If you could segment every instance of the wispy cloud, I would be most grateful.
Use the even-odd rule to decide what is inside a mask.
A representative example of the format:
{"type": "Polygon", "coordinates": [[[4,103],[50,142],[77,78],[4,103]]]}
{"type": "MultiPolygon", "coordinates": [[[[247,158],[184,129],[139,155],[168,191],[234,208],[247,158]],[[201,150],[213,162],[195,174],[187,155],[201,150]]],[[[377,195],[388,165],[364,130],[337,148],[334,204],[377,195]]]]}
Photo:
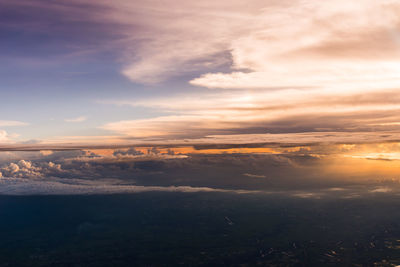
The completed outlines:
{"type": "Polygon", "coordinates": [[[87,120],[88,118],[85,116],[78,116],[80,117],[66,119],[63,121],[67,122],[71,122],[74,123],[83,122],[87,120]]]}
{"type": "Polygon", "coordinates": [[[243,175],[251,178],[266,178],[266,176],[265,175],[253,174],[248,173],[244,173],[243,175]]]}
{"type": "Polygon", "coordinates": [[[4,127],[19,126],[26,126],[30,124],[25,122],[20,121],[4,120],[0,120],[0,127],[4,127]]]}
{"type": "MultiPolygon", "coordinates": [[[[347,1],[337,0],[328,3],[315,0],[296,1],[257,0],[245,1],[205,1],[199,2],[176,0],[161,3],[157,1],[142,1],[128,2],[120,0],[110,2],[102,0],[95,3],[108,11],[89,15],[92,20],[106,22],[116,25],[115,30],[125,37],[119,41],[125,46],[122,58],[125,65],[121,72],[135,82],[152,83],[193,72],[204,72],[204,74],[192,80],[191,84],[212,88],[253,88],[308,87],[331,88],[344,91],[353,90],[392,88],[399,86],[398,77],[400,73],[399,62],[400,55],[398,30],[400,5],[397,1],[389,0],[378,1],[370,0],[347,1]],[[231,67],[231,71],[213,71],[218,67],[231,67]]],[[[73,1],[79,3],[90,1],[73,1]]]]}
{"type": "Polygon", "coordinates": [[[308,87],[331,88],[342,91],[390,88],[397,88],[400,84],[398,77],[400,73],[399,62],[400,57],[398,29],[400,4],[395,1],[355,1],[351,3],[341,0],[326,2],[310,0],[306,1],[294,1],[290,7],[283,5],[271,9],[267,8],[261,9],[251,22],[250,30],[231,39],[231,51],[234,71],[230,73],[208,73],[191,81],[192,84],[212,88],[263,88],[286,87],[308,87]],[[240,69],[249,70],[245,72],[240,69]]]}
{"type": "Polygon", "coordinates": [[[109,194],[132,193],[155,192],[174,192],[191,193],[208,192],[237,193],[241,194],[246,193],[260,193],[259,191],[241,190],[233,190],[203,187],[179,186],[148,186],[126,185],[122,185],[104,182],[100,181],[96,182],[92,182],[87,180],[82,180],[76,179],[68,182],[58,179],[44,180],[37,180],[18,178],[2,178],[0,181],[0,195],[68,195],[91,194],[109,194]]]}
{"type": "Polygon", "coordinates": [[[101,128],[129,136],[143,137],[156,136],[170,136],[190,138],[209,135],[224,134],[306,132],[326,131],[333,132],[379,132],[399,130],[400,110],[398,90],[391,89],[365,93],[339,92],[332,90],[321,91],[317,89],[311,90],[300,90],[287,89],[283,90],[258,90],[254,91],[244,90],[229,92],[216,92],[197,94],[182,94],[175,96],[132,101],[126,100],[110,102],[111,104],[150,108],[163,111],[168,115],[146,119],[127,120],[109,123],[101,128]]]}
{"type": "MultiPolygon", "coordinates": [[[[108,123],[100,128],[133,137],[158,136],[188,137],[215,134],[234,134],[274,132],[355,131],[387,131],[398,130],[399,114],[400,60],[399,37],[396,29],[400,22],[397,12],[400,8],[400,4],[390,0],[379,2],[370,0],[351,3],[341,0],[328,3],[312,0],[302,1],[253,1],[245,7],[236,1],[230,5],[223,1],[217,4],[179,3],[179,14],[159,5],[151,6],[140,2],[140,9],[155,20],[140,19],[144,26],[144,35],[149,37],[144,48],[140,45],[135,47],[143,57],[136,57],[122,72],[135,82],[154,81],[183,73],[192,66],[199,67],[198,72],[208,71],[204,65],[195,63],[222,59],[224,53],[230,55],[230,70],[208,72],[190,81],[192,85],[210,88],[235,89],[224,92],[220,90],[152,99],[131,101],[124,100],[116,103],[151,108],[171,114],[147,119],[127,120],[108,123]]],[[[125,15],[115,20],[125,24],[136,25],[138,17],[129,18],[127,14],[136,14],[129,4],[113,2],[115,15],[121,13],[125,15]]]]}

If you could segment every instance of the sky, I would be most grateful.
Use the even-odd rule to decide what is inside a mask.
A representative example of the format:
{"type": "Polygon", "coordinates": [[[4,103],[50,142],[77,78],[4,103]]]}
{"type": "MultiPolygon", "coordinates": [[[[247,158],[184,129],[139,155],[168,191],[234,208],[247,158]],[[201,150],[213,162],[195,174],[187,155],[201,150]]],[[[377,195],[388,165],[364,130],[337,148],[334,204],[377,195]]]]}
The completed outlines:
{"type": "MultiPolygon", "coordinates": [[[[5,192],[23,191],[28,188],[63,190],[67,186],[56,179],[79,179],[70,188],[71,180],[65,190],[88,190],[88,179],[121,179],[129,182],[129,188],[119,189],[121,181],[105,180],[112,190],[142,191],[141,185],[157,191],[162,184],[168,192],[180,186],[182,191],[227,190],[259,190],[321,186],[336,188],[361,180],[379,191],[383,183],[398,181],[400,153],[400,2],[392,0],[321,1],[311,0],[188,1],[176,0],[93,1],[85,0],[0,0],[0,152],[0,174],[5,192]],[[31,178],[47,178],[44,188],[38,181],[31,178]]],[[[103,181],[98,189],[105,190],[103,181]]]]}
{"type": "Polygon", "coordinates": [[[183,1],[179,0],[153,1],[23,0],[19,1],[1,0],[0,5],[0,81],[0,90],[2,101],[0,108],[0,142],[4,144],[104,143],[117,144],[122,142],[163,141],[201,139],[213,142],[228,138],[234,142],[246,143],[256,135],[265,140],[272,134],[275,141],[290,142],[297,140],[298,134],[307,133],[319,141],[328,133],[340,139],[345,133],[352,132],[357,140],[360,136],[378,142],[388,131],[395,141],[400,125],[399,111],[400,59],[400,2],[391,0],[323,1],[308,0],[274,1],[183,1]]]}
{"type": "Polygon", "coordinates": [[[0,246],[8,255],[0,258],[13,263],[59,262],[67,255],[69,265],[75,254],[79,262],[104,263],[96,254],[96,243],[107,261],[123,264],[126,247],[128,261],[134,260],[142,264],[148,259],[168,264],[181,251],[194,254],[176,261],[203,264],[209,260],[224,265],[249,259],[256,263],[271,261],[290,262],[297,265],[314,257],[316,264],[358,261],[365,264],[400,266],[390,255],[400,255],[400,231],[397,217],[400,193],[400,0],[0,0],[0,204],[1,228],[9,232],[0,246]],[[70,195],[74,197],[42,197],[49,195],[70,195]],[[121,194],[138,194],[133,199],[121,194]],[[188,247],[181,246],[185,240],[191,241],[188,247]],[[115,199],[103,196],[119,194],[115,199]]]}

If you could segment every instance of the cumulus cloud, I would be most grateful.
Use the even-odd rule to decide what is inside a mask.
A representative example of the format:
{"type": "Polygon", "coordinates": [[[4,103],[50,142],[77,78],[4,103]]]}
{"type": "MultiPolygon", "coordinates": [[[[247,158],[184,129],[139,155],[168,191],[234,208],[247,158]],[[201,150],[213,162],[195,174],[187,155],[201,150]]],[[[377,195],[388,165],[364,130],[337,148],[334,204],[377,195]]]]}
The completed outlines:
{"type": "Polygon", "coordinates": [[[129,155],[136,156],[145,154],[141,151],[139,151],[134,148],[130,148],[127,150],[115,150],[113,153],[113,155],[117,157],[120,156],[125,156],[129,155]]]}
{"type": "MultiPolygon", "coordinates": [[[[73,151],[57,151],[51,154],[43,155],[39,152],[21,153],[19,160],[11,159],[0,166],[1,179],[25,179],[34,181],[23,186],[28,193],[30,185],[35,186],[39,180],[41,190],[47,189],[48,194],[52,192],[52,182],[56,181],[67,185],[71,194],[75,188],[78,192],[132,192],[141,191],[143,186],[179,187],[183,190],[185,186],[232,190],[246,190],[272,192],[296,190],[286,195],[301,197],[321,196],[325,194],[348,195],[351,190],[337,190],[351,186],[371,186],[359,192],[375,193],[384,191],[388,188],[397,193],[399,172],[398,165],[395,161],[372,161],[367,159],[350,157],[355,153],[361,155],[363,151],[371,151],[374,147],[381,150],[400,149],[398,144],[323,145],[311,145],[307,147],[288,146],[284,147],[271,145],[271,149],[259,149],[252,153],[245,147],[224,153],[225,149],[208,145],[198,150],[181,147],[172,148],[158,147],[154,149],[150,147],[146,148],[73,151]],[[124,185],[137,186],[130,189],[124,185]],[[311,188],[317,192],[307,192],[311,188]],[[110,184],[119,186],[109,188],[110,184]],[[195,154],[197,150],[204,154],[195,154]],[[180,153],[187,150],[186,155],[180,153]]],[[[58,184],[54,192],[58,192],[58,184]]],[[[13,187],[7,187],[11,192],[13,187]]]]}
{"type": "Polygon", "coordinates": [[[1,173],[6,177],[27,178],[38,178],[56,175],[63,172],[60,164],[56,164],[52,162],[34,164],[30,161],[20,160],[16,163],[12,162],[7,165],[0,168],[1,173]]]}

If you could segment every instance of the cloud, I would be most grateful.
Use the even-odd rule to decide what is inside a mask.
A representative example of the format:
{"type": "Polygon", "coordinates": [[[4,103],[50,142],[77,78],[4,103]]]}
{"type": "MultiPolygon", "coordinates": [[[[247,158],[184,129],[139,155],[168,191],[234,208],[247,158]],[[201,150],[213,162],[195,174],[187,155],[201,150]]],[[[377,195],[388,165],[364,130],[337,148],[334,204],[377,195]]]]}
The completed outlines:
{"type": "Polygon", "coordinates": [[[39,178],[49,176],[56,175],[63,172],[60,164],[56,164],[52,162],[42,163],[38,164],[38,163],[34,164],[30,161],[20,160],[16,163],[12,162],[7,165],[0,168],[1,173],[6,177],[23,178],[39,178]]]}
{"type": "Polygon", "coordinates": [[[233,1],[216,3],[212,1],[192,2],[179,0],[162,3],[155,1],[135,1],[135,3],[129,3],[125,1],[115,1],[111,3],[107,1],[101,1],[102,5],[111,7],[110,13],[104,15],[100,18],[125,26],[121,29],[127,37],[125,41],[134,49],[127,49],[124,56],[126,65],[123,69],[122,73],[135,82],[148,83],[160,82],[171,77],[183,75],[205,69],[211,69],[230,64],[229,48],[231,39],[241,31],[257,9],[262,7],[261,2],[252,0],[245,3],[238,1],[233,1]]]}
{"type": "Polygon", "coordinates": [[[265,175],[261,175],[246,173],[245,173],[242,175],[252,178],[266,178],[266,176],[265,175]]]}
{"type": "MultiPolygon", "coordinates": [[[[125,138],[150,139],[195,139],[208,136],[277,133],[327,132],[341,136],[340,132],[394,132],[400,130],[400,108],[399,104],[400,72],[399,2],[391,0],[324,1],[310,0],[280,1],[276,0],[224,1],[142,0],[131,2],[121,0],[105,1],[72,0],[55,2],[48,1],[6,1],[1,5],[10,6],[19,14],[20,20],[11,20],[13,27],[27,29],[31,21],[38,22],[28,29],[35,32],[68,32],[61,38],[70,40],[68,47],[76,47],[75,55],[90,53],[99,46],[117,56],[121,65],[121,72],[133,82],[144,83],[156,83],[175,78],[188,81],[191,85],[217,89],[210,90],[188,86],[188,93],[156,98],[114,101],[114,104],[149,108],[161,115],[146,119],[134,119],[116,120],[99,127],[112,132],[108,137],[59,137],[68,143],[72,138],[81,142],[103,142],[108,138],[110,143],[125,138]],[[63,30],[48,25],[67,25],[63,30]],[[50,14],[42,20],[41,13],[50,14]],[[72,22],[79,22],[79,28],[72,22]]],[[[64,120],[70,122],[84,122],[86,116],[64,120]]]]}
{"type": "Polygon", "coordinates": [[[388,188],[377,191],[368,186],[353,187],[349,187],[345,190],[333,191],[329,189],[316,191],[312,189],[308,190],[256,190],[234,189],[226,189],[210,187],[182,186],[146,186],[127,184],[122,184],[120,180],[104,179],[97,180],[71,179],[67,181],[62,179],[54,178],[45,180],[37,179],[15,178],[2,177],[0,180],[0,195],[64,195],[123,194],[136,194],[148,192],[185,193],[207,193],[230,194],[245,194],[272,195],[281,197],[314,199],[328,198],[343,199],[351,198],[370,197],[369,193],[374,192],[398,194],[399,188],[392,189],[388,188]]]}
{"type": "Polygon", "coordinates": [[[19,135],[14,133],[10,134],[7,131],[3,130],[0,129],[0,144],[4,145],[2,146],[7,146],[9,144],[13,144],[15,143],[14,139],[18,137],[19,135]]]}
{"type": "MultiPolygon", "coordinates": [[[[400,3],[393,0],[359,0],[350,2],[343,0],[324,2],[313,0],[276,1],[272,0],[229,1],[225,0],[216,2],[208,0],[198,2],[178,0],[169,0],[161,2],[153,0],[129,2],[121,0],[112,1],[100,0],[94,4],[87,0],[74,0],[67,3],[55,4],[35,2],[34,6],[64,12],[85,22],[95,22],[101,25],[105,23],[114,26],[104,29],[119,35],[117,41],[108,40],[108,45],[121,51],[120,57],[123,64],[122,73],[135,82],[146,83],[156,83],[175,76],[190,76],[202,74],[190,82],[194,85],[212,88],[253,88],[308,87],[330,88],[343,91],[354,90],[393,88],[398,88],[400,50],[398,45],[400,41],[398,32],[400,3]]],[[[20,4],[32,7],[32,3],[24,1],[20,4]]]]}
{"type": "MultiPolygon", "coordinates": [[[[52,182],[56,180],[64,184],[75,185],[79,194],[80,185],[85,184],[84,192],[89,192],[92,185],[94,192],[108,192],[108,185],[116,185],[120,187],[112,187],[109,192],[133,192],[143,186],[180,187],[199,187],[229,190],[244,190],[268,192],[286,192],[285,195],[304,197],[331,195],[339,197],[354,193],[354,188],[347,190],[350,186],[367,186],[368,188],[358,190],[365,193],[380,192],[382,188],[391,188],[395,194],[399,189],[399,174],[398,163],[394,161],[373,161],[361,158],[346,157],[345,155],[360,154],[364,151],[379,150],[400,150],[399,143],[382,143],[378,144],[338,145],[310,145],[309,147],[275,146],[273,150],[262,149],[249,152],[246,148],[224,153],[224,149],[209,147],[199,152],[183,147],[140,147],[133,149],[108,149],[76,151],[55,151],[51,154],[43,155],[40,151],[25,153],[15,152],[1,160],[0,171],[3,178],[24,179],[32,180],[33,185],[40,181],[42,189],[48,183],[48,192],[52,192],[52,182]],[[126,185],[140,186],[135,188],[121,187],[126,185]]],[[[25,190],[29,191],[28,184],[25,190]]]]}
{"type": "Polygon", "coordinates": [[[333,88],[340,91],[390,88],[396,88],[400,85],[398,78],[400,71],[399,64],[400,56],[398,28],[400,23],[398,12],[400,6],[398,2],[390,0],[377,2],[372,0],[347,2],[342,0],[327,2],[309,0],[307,1],[295,1],[291,7],[285,6],[279,6],[272,10],[267,8],[262,10],[256,15],[248,32],[240,35],[231,40],[232,66],[236,71],[225,73],[208,73],[192,80],[191,84],[213,88],[253,88],[304,87],[333,88]],[[249,71],[239,71],[244,69],[249,71]]]}
{"type": "MultiPolygon", "coordinates": [[[[248,152],[250,153],[252,148],[283,148],[304,147],[311,146],[316,149],[322,149],[331,148],[336,144],[338,148],[337,152],[346,152],[350,151],[352,147],[360,148],[365,145],[361,152],[368,153],[368,157],[374,158],[378,155],[390,156],[390,153],[399,151],[396,145],[400,140],[400,131],[359,132],[355,131],[339,132],[333,132],[325,131],[323,132],[274,133],[266,133],[256,134],[252,133],[236,134],[226,134],[207,135],[203,137],[198,137],[194,136],[185,138],[180,137],[158,138],[152,137],[134,138],[122,136],[107,136],[98,138],[82,137],[73,138],[63,137],[59,139],[50,139],[48,143],[27,144],[13,143],[6,143],[1,145],[0,150],[4,152],[19,151],[23,152],[48,150],[55,151],[73,152],[82,149],[127,149],[133,147],[165,147],[169,148],[178,147],[193,147],[198,150],[203,149],[217,150],[222,149],[234,149],[249,148],[248,152]]],[[[364,158],[367,154],[363,155],[353,154],[354,157],[359,156],[364,158]]],[[[324,153],[333,153],[334,151],[329,150],[324,153]]],[[[116,156],[123,153],[116,152],[116,156]]],[[[134,155],[126,155],[131,157],[134,155]]]]}
{"type": "Polygon", "coordinates": [[[6,131],[2,130],[0,130],[0,142],[4,142],[9,140],[8,137],[8,135],[6,131]]]}
{"type": "Polygon", "coordinates": [[[386,193],[391,192],[394,190],[388,187],[377,187],[379,188],[371,189],[370,192],[373,193],[386,193]]]}
{"type": "Polygon", "coordinates": [[[148,119],[122,121],[109,123],[101,127],[103,129],[118,133],[121,133],[130,136],[141,137],[164,136],[178,137],[181,136],[199,136],[204,135],[204,132],[211,133],[218,133],[222,130],[237,127],[238,122],[232,121],[233,122],[228,121],[224,122],[219,120],[220,117],[216,115],[204,116],[183,115],[179,116],[166,116],[148,119]]]}
{"type": "MultiPolygon", "coordinates": [[[[153,136],[183,137],[222,134],[235,134],[273,132],[356,131],[381,131],[398,130],[399,114],[400,61],[399,36],[398,32],[400,3],[390,0],[377,2],[370,0],[349,3],[343,0],[337,0],[328,3],[312,0],[300,1],[251,1],[246,7],[235,1],[230,5],[223,1],[217,4],[207,3],[207,8],[197,3],[179,3],[179,14],[156,4],[154,10],[141,2],[138,7],[151,17],[158,11],[162,18],[142,21],[145,33],[163,31],[146,39],[146,49],[135,45],[136,52],[144,57],[138,57],[127,68],[124,73],[134,81],[141,82],[151,81],[154,73],[157,81],[166,76],[181,73],[205,59],[223,57],[212,53],[228,53],[231,57],[231,69],[222,68],[208,72],[202,64],[198,72],[207,71],[190,81],[192,85],[210,88],[241,89],[237,92],[190,93],[162,99],[158,98],[130,102],[125,100],[118,103],[151,108],[173,114],[147,119],[118,121],[106,124],[101,128],[134,137],[153,136]],[[189,47],[196,47],[195,51],[190,51],[189,47]]],[[[137,20],[124,17],[121,21],[135,24],[137,20]]],[[[122,5],[127,10],[125,14],[131,14],[130,5],[122,5]]],[[[115,6],[115,12],[121,12],[118,2],[115,6]]]]}
{"type": "Polygon", "coordinates": [[[125,40],[127,49],[124,56],[126,63],[122,73],[136,82],[150,83],[196,71],[200,72],[212,68],[231,65],[232,72],[210,72],[192,80],[193,85],[215,88],[261,88],[292,87],[328,87],[342,90],[384,87],[391,88],[399,84],[396,78],[399,74],[398,60],[400,55],[398,47],[399,39],[397,32],[399,3],[391,0],[379,1],[368,0],[349,3],[343,0],[337,0],[327,3],[314,0],[300,1],[252,1],[244,3],[240,1],[204,1],[200,3],[183,1],[166,1],[167,4],[154,1],[136,1],[130,4],[123,1],[97,2],[110,10],[97,18],[121,25],[118,29],[128,36],[125,40]]]}
{"type": "Polygon", "coordinates": [[[66,119],[63,121],[68,122],[77,123],[86,121],[87,119],[87,117],[85,116],[78,116],[80,117],[66,119]]]}
{"type": "Polygon", "coordinates": [[[29,125],[28,123],[19,121],[2,120],[0,120],[0,127],[4,127],[19,126],[24,126],[29,125]]]}
{"type": "Polygon", "coordinates": [[[187,137],[221,134],[237,134],[270,132],[275,133],[293,132],[338,131],[360,131],[371,132],[400,130],[400,115],[399,94],[397,89],[389,89],[376,92],[355,93],[351,91],[347,92],[338,92],[334,90],[321,91],[317,89],[311,90],[299,90],[287,89],[285,90],[266,90],[193,94],[188,93],[170,97],[131,101],[127,100],[107,102],[111,104],[150,108],[172,114],[153,118],[130,120],[108,123],[100,128],[127,135],[137,137],[152,136],[182,136],[187,137]]]}
{"type": "Polygon", "coordinates": [[[33,20],[35,24],[29,29],[39,32],[54,30],[63,30],[61,40],[81,49],[73,49],[72,55],[85,55],[100,50],[119,54],[120,61],[123,65],[121,72],[134,82],[147,83],[160,82],[175,76],[182,76],[205,70],[211,70],[223,66],[228,67],[231,63],[230,47],[232,41],[242,34],[248,31],[254,17],[261,9],[275,6],[287,1],[270,0],[266,2],[259,0],[251,0],[244,3],[238,0],[217,2],[208,0],[200,2],[177,0],[169,0],[162,2],[154,0],[138,0],[134,2],[128,2],[121,0],[112,1],[100,0],[95,2],[84,0],[60,1],[56,3],[49,1],[6,1],[1,5],[10,9],[17,19],[11,23],[22,28],[27,25],[33,20]],[[59,23],[46,24],[46,19],[59,23]],[[101,42],[92,43],[100,37],[101,42]],[[75,29],[66,28],[61,25],[66,25],[75,29]],[[76,43],[70,39],[82,41],[76,43]]]}
{"type": "MultiPolygon", "coordinates": [[[[335,0],[328,3],[315,0],[278,1],[274,0],[262,1],[258,0],[242,1],[208,1],[197,2],[180,0],[127,2],[122,0],[110,1],[101,0],[94,3],[87,0],[74,0],[55,3],[47,1],[7,1],[2,5],[12,7],[16,10],[27,8],[32,12],[26,19],[36,19],[35,30],[42,31],[49,29],[38,14],[56,12],[62,19],[66,13],[81,24],[82,31],[75,32],[77,39],[87,42],[86,38],[98,34],[93,24],[105,32],[110,32],[110,36],[99,35],[105,40],[101,44],[108,51],[113,49],[118,52],[123,64],[122,73],[135,82],[154,83],[174,76],[195,75],[202,74],[190,82],[195,85],[213,88],[251,88],[308,87],[334,88],[342,90],[373,88],[396,88],[398,84],[400,54],[398,28],[399,23],[398,12],[400,4],[392,0],[357,0],[350,3],[344,0],[335,0]]],[[[91,53],[85,50],[93,50],[93,44],[84,46],[84,51],[75,51],[75,53],[91,53]]],[[[27,21],[13,22],[22,27],[27,21]]],[[[47,19],[56,20],[50,15],[47,19]]]]}
{"type": "Polygon", "coordinates": [[[109,182],[95,181],[97,182],[77,179],[67,182],[59,179],[45,180],[47,181],[18,178],[7,178],[3,177],[0,181],[0,195],[69,195],[92,194],[109,194],[132,193],[155,192],[172,192],[191,193],[208,192],[231,193],[237,193],[241,194],[252,193],[259,193],[259,191],[239,190],[230,190],[214,188],[204,187],[178,186],[147,186],[125,185],[114,184],[109,182]]]}
{"type": "Polygon", "coordinates": [[[135,156],[141,155],[145,154],[141,151],[139,151],[134,148],[130,148],[127,150],[115,150],[113,153],[114,156],[118,157],[130,155],[135,156]]]}

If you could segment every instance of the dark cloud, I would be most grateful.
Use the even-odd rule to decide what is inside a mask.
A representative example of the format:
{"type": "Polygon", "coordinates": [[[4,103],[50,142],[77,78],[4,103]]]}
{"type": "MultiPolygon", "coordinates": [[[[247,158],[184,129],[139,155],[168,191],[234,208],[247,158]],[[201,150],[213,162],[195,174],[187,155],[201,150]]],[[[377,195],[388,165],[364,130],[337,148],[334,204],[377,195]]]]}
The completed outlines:
{"type": "Polygon", "coordinates": [[[318,164],[318,159],[310,156],[300,155],[273,155],[269,154],[261,155],[244,154],[198,155],[194,154],[189,156],[154,153],[150,148],[150,154],[143,155],[136,150],[130,149],[121,154],[120,150],[114,151],[112,156],[103,156],[97,155],[92,152],[81,152],[77,157],[77,153],[65,152],[59,152],[30,161],[24,160],[16,161],[3,165],[0,169],[4,177],[37,178],[55,177],[68,179],[75,178],[96,179],[113,178],[140,185],[156,185],[169,186],[173,185],[186,186],[209,186],[219,188],[244,189],[268,188],[273,187],[289,186],[300,183],[308,184],[306,175],[299,171],[302,165],[312,166],[318,164]],[[243,177],[243,173],[257,173],[258,177],[265,176],[272,177],[267,182],[260,179],[249,182],[248,178],[243,177]]]}
{"type": "MultiPolygon", "coordinates": [[[[183,155],[175,152],[171,149],[150,148],[145,152],[136,148],[110,150],[106,154],[96,150],[66,151],[56,151],[52,153],[29,152],[15,153],[7,162],[6,158],[0,166],[1,179],[24,179],[40,181],[40,184],[33,184],[41,190],[46,182],[57,190],[65,188],[62,184],[79,185],[86,184],[82,187],[76,186],[78,192],[95,192],[104,180],[107,188],[100,192],[141,192],[141,187],[177,187],[210,188],[217,190],[244,190],[270,192],[292,191],[291,196],[306,198],[321,197],[326,193],[320,193],[331,188],[340,188],[369,185],[378,188],[383,186],[391,188],[398,185],[398,181],[390,171],[386,174],[379,170],[364,172],[355,168],[351,158],[345,158],[339,153],[370,151],[375,145],[361,145],[334,145],[303,147],[277,147],[282,152],[266,153],[234,153],[202,154],[190,153],[183,155]],[[123,185],[138,186],[134,188],[124,189],[123,185]],[[108,185],[119,185],[108,190],[108,185]],[[91,185],[95,186],[96,190],[89,189],[91,185]]],[[[388,144],[386,150],[382,148],[382,144],[376,144],[383,151],[389,151],[400,150],[397,144],[388,144]]],[[[19,180],[7,180],[7,187],[12,183],[18,183],[19,180]]],[[[379,193],[384,191],[371,189],[371,193],[379,193]]],[[[378,161],[384,164],[392,164],[392,161],[378,161]]],[[[65,189],[69,192],[76,187],[72,186],[65,189]]],[[[364,164],[370,164],[371,160],[365,159],[364,164]]],[[[23,182],[24,186],[32,182],[23,182]]]]}
{"type": "Polygon", "coordinates": [[[113,155],[118,157],[119,156],[133,155],[135,156],[139,155],[143,155],[143,152],[139,151],[134,148],[129,148],[129,149],[125,151],[123,150],[118,150],[114,151],[113,155]]]}

